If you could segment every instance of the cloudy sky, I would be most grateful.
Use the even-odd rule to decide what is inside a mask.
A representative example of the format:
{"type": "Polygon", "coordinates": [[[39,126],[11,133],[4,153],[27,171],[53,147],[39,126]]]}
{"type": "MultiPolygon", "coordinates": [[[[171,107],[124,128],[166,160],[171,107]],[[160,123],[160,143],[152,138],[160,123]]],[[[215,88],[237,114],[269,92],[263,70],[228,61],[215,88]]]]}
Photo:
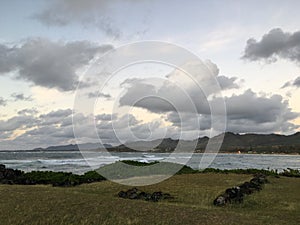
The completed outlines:
{"type": "MultiPolygon", "coordinates": [[[[27,149],[80,142],[95,142],[100,138],[101,142],[115,144],[139,140],[149,140],[166,137],[190,139],[206,135],[215,135],[220,130],[212,125],[224,122],[224,116],[219,109],[224,102],[226,111],[226,131],[241,133],[272,133],[289,134],[299,131],[300,119],[300,16],[299,12],[300,2],[296,0],[278,1],[215,1],[139,0],[65,0],[39,1],[33,0],[23,1],[12,0],[2,2],[0,10],[0,149],[27,149]],[[175,45],[198,56],[202,60],[205,70],[196,69],[195,61],[184,61],[176,67],[166,63],[150,62],[136,63],[120,69],[112,76],[101,70],[103,57],[129,44],[153,40],[175,45]],[[219,91],[215,89],[206,75],[218,82],[219,91]],[[181,69],[183,68],[193,72],[194,82],[181,69]],[[213,106],[218,106],[216,118],[212,118],[213,106]],[[201,89],[194,83],[201,83],[201,89]],[[108,75],[110,79],[105,82],[108,75]]],[[[152,48],[146,45],[137,52],[141,58],[154,53],[163,57],[178,59],[182,57],[167,48],[152,48]]],[[[122,57],[130,58],[135,52],[128,48],[122,51],[122,57]]]]}

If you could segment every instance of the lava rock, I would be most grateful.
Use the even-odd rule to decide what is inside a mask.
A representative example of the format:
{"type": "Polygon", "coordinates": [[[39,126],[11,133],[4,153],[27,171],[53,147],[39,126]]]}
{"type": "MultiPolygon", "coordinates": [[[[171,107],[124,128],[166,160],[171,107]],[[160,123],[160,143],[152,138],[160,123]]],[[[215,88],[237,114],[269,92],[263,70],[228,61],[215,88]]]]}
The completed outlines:
{"type": "Polygon", "coordinates": [[[225,192],[228,196],[229,200],[229,202],[239,202],[239,203],[243,202],[243,199],[244,195],[241,191],[240,187],[232,187],[234,188],[230,188],[225,191],[225,192]]]}
{"type": "Polygon", "coordinates": [[[227,204],[228,200],[227,196],[226,196],[223,194],[219,196],[214,200],[213,204],[216,206],[223,206],[227,204]]]}
{"type": "Polygon", "coordinates": [[[139,190],[137,188],[133,188],[126,191],[121,191],[118,193],[118,197],[127,199],[136,200],[138,199],[141,200],[156,202],[157,202],[164,199],[171,199],[173,198],[170,194],[161,192],[161,191],[151,193],[147,193],[139,190]]]}
{"type": "Polygon", "coordinates": [[[229,203],[242,203],[245,195],[249,195],[255,192],[256,191],[260,191],[265,183],[269,183],[265,175],[261,174],[257,174],[249,181],[251,182],[246,182],[237,187],[234,187],[226,189],[224,193],[218,196],[212,203],[216,206],[224,206],[229,203]]]}
{"type": "Polygon", "coordinates": [[[126,192],[122,191],[121,190],[118,194],[119,197],[122,198],[126,198],[127,196],[126,192]]]}

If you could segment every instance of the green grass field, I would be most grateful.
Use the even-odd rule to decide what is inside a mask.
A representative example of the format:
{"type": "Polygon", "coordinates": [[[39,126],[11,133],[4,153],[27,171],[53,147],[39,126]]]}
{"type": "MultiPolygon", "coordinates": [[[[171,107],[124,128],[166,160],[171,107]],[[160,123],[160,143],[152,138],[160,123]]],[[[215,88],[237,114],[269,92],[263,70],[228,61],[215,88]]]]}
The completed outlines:
{"type": "Polygon", "coordinates": [[[265,185],[264,190],[245,197],[244,203],[222,207],[214,207],[212,202],[216,196],[228,188],[242,183],[251,179],[252,175],[204,173],[205,174],[191,174],[177,175],[161,183],[138,188],[148,192],[161,191],[169,193],[176,198],[155,203],[138,200],[121,199],[116,196],[120,190],[127,190],[129,187],[106,181],[65,188],[46,185],[27,186],[19,185],[0,185],[0,206],[1,212],[0,225],[13,224],[107,224],[117,225],[132,224],[170,224],[174,225],[179,224],[189,225],[196,224],[207,224],[211,225],[220,224],[264,224],[300,224],[300,179],[296,178],[280,177],[281,178],[269,177],[270,183],[265,185]]]}

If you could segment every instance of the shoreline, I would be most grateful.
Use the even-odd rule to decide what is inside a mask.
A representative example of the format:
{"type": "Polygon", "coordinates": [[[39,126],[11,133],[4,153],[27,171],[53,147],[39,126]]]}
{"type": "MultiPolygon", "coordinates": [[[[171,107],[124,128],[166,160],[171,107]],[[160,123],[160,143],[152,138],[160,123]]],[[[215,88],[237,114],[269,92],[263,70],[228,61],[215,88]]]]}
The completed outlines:
{"type": "Polygon", "coordinates": [[[131,153],[154,154],[173,154],[171,153],[178,154],[185,154],[183,153],[190,154],[222,154],[243,155],[296,155],[300,155],[300,153],[296,152],[287,153],[285,152],[269,152],[271,153],[265,152],[252,152],[254,153],[245,152],[237,153],[239,152],[221,151],[217,152],[217,153],[197,151],[195,152],[179,152],[173,153],[175,152],[155,151],[121,151],[95,150],[82,150],[82,151],[73,149],[75,150],[0,150],[0,153],[11,153],[15,152],[22,153],[22,152],[27,153],[25,152],[36,153],[50,152],[54,153],[56,152],[73,153],[89,152],[102,153],[131,153]]]}

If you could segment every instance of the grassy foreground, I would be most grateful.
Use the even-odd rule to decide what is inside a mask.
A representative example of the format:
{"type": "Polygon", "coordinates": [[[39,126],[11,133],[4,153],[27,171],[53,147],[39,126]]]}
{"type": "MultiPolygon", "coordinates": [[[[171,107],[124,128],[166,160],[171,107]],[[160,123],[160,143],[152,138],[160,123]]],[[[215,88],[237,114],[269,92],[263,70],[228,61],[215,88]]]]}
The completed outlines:
{"type": "Polygon", "coordinates": [[[251,179],[252,175],[238,174],[199,173],[197,174],[189,174],[177,175],[161,183],[139,188],[145,191],[161,191],[170,193],[175,199],[155,203],[143,201],[122,199],[116,196],[119,191],[128,189],[128,187],[106,181],[65,188],[42,185],[27,186],[19,185],[0,185],[0,207],[1,213],[0,224],[111,224],[115,225],[122,224],[210,224],[284,224],[299,224],[300,218],[300,178],[279,177],[269,177],[270,184],[266,184],[262,191],[246,197],[243,204],[231,205],[224,207],[216,207],[211,204],[214,198],[228,188],[251,179]]]}

